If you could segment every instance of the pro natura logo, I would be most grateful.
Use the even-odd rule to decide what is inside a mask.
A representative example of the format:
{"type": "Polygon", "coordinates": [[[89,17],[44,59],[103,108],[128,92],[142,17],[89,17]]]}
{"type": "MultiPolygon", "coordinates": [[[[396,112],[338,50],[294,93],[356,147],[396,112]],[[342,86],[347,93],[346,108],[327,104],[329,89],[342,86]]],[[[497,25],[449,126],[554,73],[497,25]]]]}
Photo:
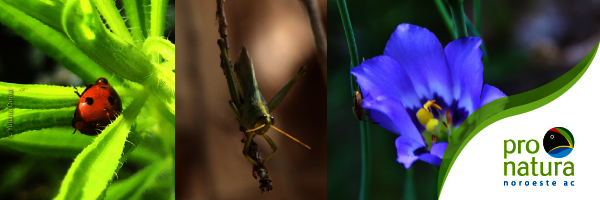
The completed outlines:
{"type": "MultiPolygon", "coordinates": [[[[536,186],[558,186],[562,180],[564,186],[575,186],[575,181],[569,178],[575,176],[575,165],[572,161],[563,159],[547,159],[543,158],[536,161],[535,155],[539,152],[541,146],[536,139],[524,140],[526,139],[518,140],[509,139],[504,141],[504,176],[513,176],[528,177],[532,175],[533,179],[527,180],[504,180],[504,186],[536,186]],[[514,153],[521,154],[526,152],[531,155],[531,162],[510,159],[508,156],[514,153]],[[558,178],[561,175],[565,177],[557,180],[549,180],[553,176],[558,178]]],[[[574,147],[574,137],[570,131],[563,127],[554,127],[545,134],[543,140],[543,146],[548,155],[555,158],[563,158],[569,155],[572,151],[574,147]]],[[[523,158],[522,156],[517,158],[523,158]]]]}
{"type": "Polygon", "coordinates": [[[575,141],[574,143],[574,138],[571,132],[567,129],[563,127],[555,127],[546,132],[543,141],[543,145],[546,152],[551,156],[555,158],[562,158],[568,156],[572,151],[574,147],[575,141]]]}

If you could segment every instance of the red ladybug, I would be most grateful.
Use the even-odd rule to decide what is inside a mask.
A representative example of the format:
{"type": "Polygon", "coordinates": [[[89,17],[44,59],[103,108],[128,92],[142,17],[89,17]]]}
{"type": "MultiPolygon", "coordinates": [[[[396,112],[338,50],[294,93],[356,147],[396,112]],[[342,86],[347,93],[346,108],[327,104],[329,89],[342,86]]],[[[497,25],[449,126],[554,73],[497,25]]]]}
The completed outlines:
{"type": "Polygon", "coordinates": [[[108,79],[101,77],[97,79],[95,84],[87,87],[80,95],[78,91],[74,91],[80,98],[79,102],[75,111],[74,118],[72,121],[72,127],[84,134],[93,136],[97,135],[108,125],[115,120],[117,116],[121,114],[122,110],[122,105],[120,97],[117,93],[109,84],[108,79]]]}

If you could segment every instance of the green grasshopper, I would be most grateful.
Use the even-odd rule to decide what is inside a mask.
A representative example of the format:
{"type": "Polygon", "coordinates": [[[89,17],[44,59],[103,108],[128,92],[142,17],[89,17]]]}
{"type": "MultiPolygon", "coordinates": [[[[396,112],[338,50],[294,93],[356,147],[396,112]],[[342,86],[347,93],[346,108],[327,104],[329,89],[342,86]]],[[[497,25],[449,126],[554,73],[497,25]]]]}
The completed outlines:
{"type": "Polygon", "coordinates": [[[276,144],[266,133],[271,127],[306,147],[309,149],[311,148],[288,134],[273,126],[275,122],[273,117],[269,113],[275,109],[283,99],[295,83],[297,79],[305,73],[306,67],[302,66],[296,74],[275,96],[272,100],[267,103],[259,89],[255,76],[252,62],[247,50],[243,47],[239,60],[236,62],[234,70],[241,90],[239,92],[234,80],[234,76],[232,71],[224,41],[220,38],[218,42],[224,62],[226,62],[225,70],[225,74],[227,81],[231,98],[229,103],[237,118],[241,125],[240,129],[246,133],[246,138],[243,150],[243,155],[257,167],[257,162],[248,155],[248,150],[253,138],[258,135],[264,137],[272,149],[272,151],[264,160],[261,164],[268,171],[265,164],[274,154],[277,150],[276,144]]]}

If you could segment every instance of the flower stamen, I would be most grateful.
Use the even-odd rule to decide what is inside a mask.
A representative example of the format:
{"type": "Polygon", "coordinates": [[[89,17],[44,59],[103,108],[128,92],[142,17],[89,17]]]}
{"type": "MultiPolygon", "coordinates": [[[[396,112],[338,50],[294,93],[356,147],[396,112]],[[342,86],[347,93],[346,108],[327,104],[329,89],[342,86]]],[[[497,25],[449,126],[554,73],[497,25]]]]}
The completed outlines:
{"type": "Polygon", "coordinates": [[[426,102],[423,107],[423,108],[429,112],[429,110],[430,112],[429,107],[433,107],[437,109],[438,110],[442,110],[440,106],[435,103],[436,101],[437,100],[433,100],[426,102]]]}

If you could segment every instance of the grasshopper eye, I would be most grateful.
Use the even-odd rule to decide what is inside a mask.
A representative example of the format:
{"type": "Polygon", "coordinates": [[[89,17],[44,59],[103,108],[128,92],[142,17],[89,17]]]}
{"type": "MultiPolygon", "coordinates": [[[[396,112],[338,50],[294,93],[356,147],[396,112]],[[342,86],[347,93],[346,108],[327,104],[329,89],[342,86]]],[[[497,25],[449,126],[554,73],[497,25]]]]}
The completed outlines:
{"type": "Polygon", "coordinates": [[[267,116],[268,115],[262,115],[257,118],[257,122],[266,122],[267,116]]]}
{"type": "Polygon", "coordinates": [[[274,126],[275,122],[274,118],[272,115],[270,118],[272,126],[273,124],[274,126]]]}

